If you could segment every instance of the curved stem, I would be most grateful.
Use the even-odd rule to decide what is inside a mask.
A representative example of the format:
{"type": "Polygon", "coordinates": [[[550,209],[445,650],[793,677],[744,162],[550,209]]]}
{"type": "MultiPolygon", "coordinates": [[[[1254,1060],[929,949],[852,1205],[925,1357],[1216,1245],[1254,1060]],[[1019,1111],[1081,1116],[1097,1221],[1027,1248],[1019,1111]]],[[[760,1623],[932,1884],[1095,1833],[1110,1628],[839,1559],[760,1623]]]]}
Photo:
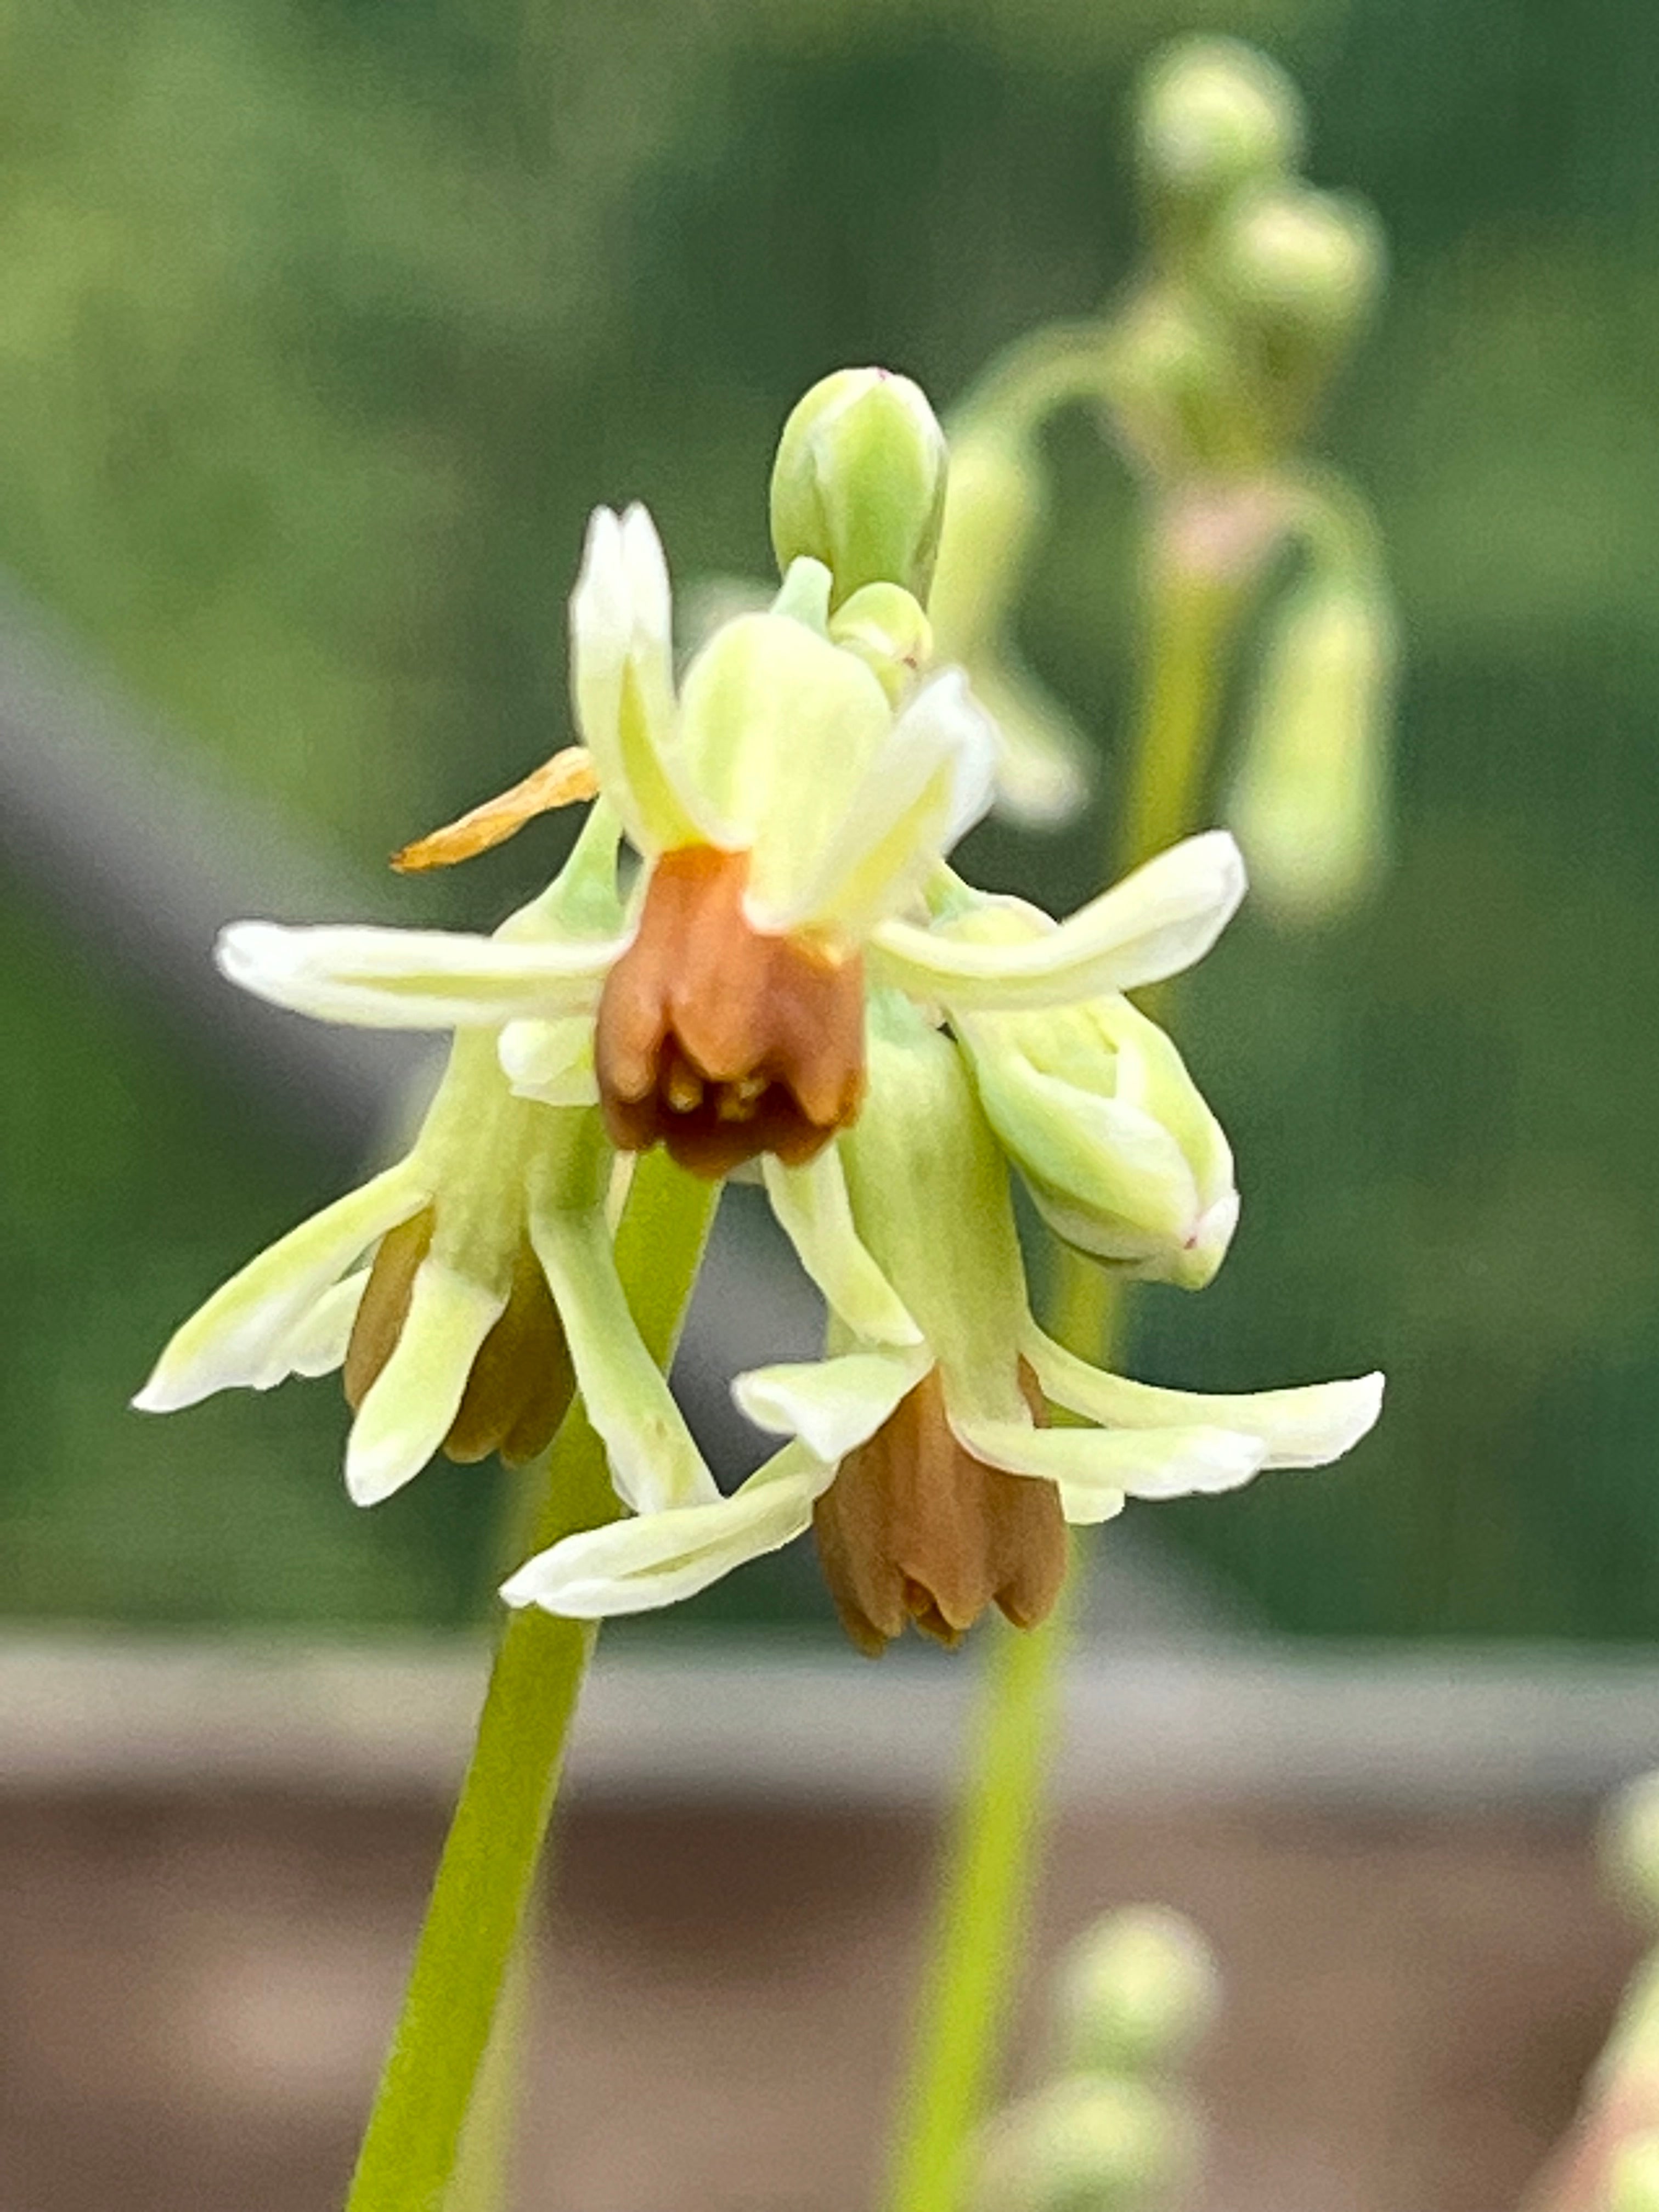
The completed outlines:
{"type": "MultiPolygon", "coordinates": [[[[1060,1668],[1067,1640],[1065,1601],[1045,1626],[1024,1634],[1000,1628],[992,1639],[971,1723],[967,1778],[945,1841],[931,1960],[924,1978],[913,2069],[899,2114],[899,2148],[886,2201],[890,2212],[954,2212],[963,2199],[971,2137],[988,2113],[1018,1972],[1019,1938],[1029,1905],[1044,1810],[1044,1778],[1058,1711],[1060,1668]]],[[[1192,826],[1209,769],[1231,653],[1249,600],[1249,577],[1197,574],[1169,557],[1155,520],[1148,568],[1147,663],[1123,806],[1107,875],[1133,866],[1175,841],[1192,826]]],[[[1103,1267],[1062,1249],[1055,1291],[1055,1333],[1071,1351],[1109,1364],[1123,1312],[1120,1288],[1103,1267]]]]}
{"type": "MultiPolygon", "coordinates": [[[[399,2019],[347,2200],[346,2212],[442,2212],[505,1978],[524,1923],[558,1784],[568,1730],[597,1632],[592,1624],[562,1620],[528,1608],[510,1616],[500,1638],[472,1754],[440,1863],[399,2019]]],[[[692,1179],[658,1153],[642,1163],[617,1237],[617,1262],[645,1342],[661,1364],[667,1364],[711,1222],[718,1187],[692,1179]]],[[[602,1446],[577,1403],[566,1418],[547,1460],[532,1534],[537,1549],[617,1516],[602,1446]]]]}

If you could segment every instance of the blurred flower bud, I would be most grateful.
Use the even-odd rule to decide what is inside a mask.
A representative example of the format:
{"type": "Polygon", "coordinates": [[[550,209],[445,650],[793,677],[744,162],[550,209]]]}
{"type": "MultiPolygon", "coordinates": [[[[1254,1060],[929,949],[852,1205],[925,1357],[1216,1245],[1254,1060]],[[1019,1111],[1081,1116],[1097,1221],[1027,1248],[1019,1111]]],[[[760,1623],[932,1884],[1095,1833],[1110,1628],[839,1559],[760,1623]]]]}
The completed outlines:
{"type": "Polygon", "coordinates": [[[1258,459],[1256,414],[1244,386],[1240,360],[1222,318],[1189,289],[1161,284],[1149,288],[1123,310],[1113,340],[1113,398],[1106,427],[1120,437],[1135,459],[1155,477],[1166,480],[1248,467],[1258,459]]]}
{"type": "MultiPolygon", "coordinates": [[[[1231,1240],[1239,1211],[1230,1146],[1167,1035],[1121,996],[1109,996],[1034,1013],[959,1013],[953,1025],[969,1061],[983,1111],[1047,1223],[1063,1241],[1126,1273],[1200,1289],[1213,1277],[1231,1240]]],[[[1018,943],[1054,927],[1044,915],[1017,900],[987,901],[945,927],[977,942],[1018,943]]]]}
{"type": "Polygon", "coordinates": [[[1304,105],[1294,84],[1280,68],[1261,52],[1233,39],[1197,36],[1178,40],[1155,58],[1143,82],[1137,119],[1139,167],[1150,216],[1159,228],[1190,238],[1241,185],[1291,170],[1302,154],[1305,133],[1304,105]]]}
{"type": "Polygon", "coordinates": [[[1087,801],[1087,742],[1062,708],[1024,665],[1010,636],[1015,602],[1046,503],[1043,483],[1026,440],[986,424],[953,437],[942,538],[929,605],[939,659],[964,665],[975,692],[998,728],[997,804],[1005,813],[1033,825],[1053,826],[1070,817],[1087,801]]]}
{"type": "Polygon", "coordinates": [[[1105,1917],[1072,1946],[1060,1970],[1056,2006],[1062,2063],[1068,2071],[1118,2074],[1166,2069],[1182,2064],[1218,2015],[1221,1995],[1218,1970],[1208,1944],[1191,1923],[1165,1907],[1145,1905],[1105,1917]]]}
{"type": "Polygon", "coordinates": [[[895,707],[908,694],[933,657],[933,630],[919,602],[901,586],[888,581],[867,584],[845,599],[828,626],[831,642],[855,653],[872,668],[895,707]]]}
{"type": "Polygon", "coordinates": [[[1247,193],[1228,207],[1218,221],[1204,259],[1206,284],[1227,313],[1261,335],[1272,349],[1273,365],[1296,369],[1305,362],[1323,368],[1343,352],[1374,306],[1382,284],[1386,258],[1382,228],[1370,206],[1357,199],[1289,182],[1247,193]]]}
{"type": "Polygon", "coordinates": [[[976,2212],[1145,2212],[1191,2187],[1198,2168],[1200,2141],[1197,2120],[1186,2101],[1136,2081],[1076,2077],[1053,2084],[1003,2113],[985,2133],[971,2202],[976,2212]]]}
{"type": "Polygon", "coordinates": [[[923,392],[908,379],[874,368],[839,371],[815,385],[794,408],[781,433],[771,481],[771,534],[781,572],[799,556],[810,556],[827,564],[834,577],[836,605],[872,581],[894,582],[925,601],[936,557],[945,495],[947,458],[944,435],[923,392]]]}
{"type": "Polygon", "coordinates": [[[1240,839],[1258,900],[1296,919],[1316,919],[1340,911],[1364,891],[1380,867],[1386,843],[1388,746],[1395,651],[1392,612],[1378,587],[1316,573],[1294,587],[1280,610],[1265,649],[1226,818],[1240,839]]]}
{"type": "Polygon", "coordinates": [[[1617,2148],[1610,2162],[1605,2203],[1606,2212],[1659,2212],[1659,2131],[1648,2131],[1634,2136],[1617,2148]]]}
{"type": "Polygon", "coordinates": [[[1619,1901],[1637,1918],[1650,1928],[1659,1927],[1659,1773],[1651,1773],[1636,1779],[1617,1796],[1603,1818],[1600,1851],[1605,1878],[1619,1901]]]}

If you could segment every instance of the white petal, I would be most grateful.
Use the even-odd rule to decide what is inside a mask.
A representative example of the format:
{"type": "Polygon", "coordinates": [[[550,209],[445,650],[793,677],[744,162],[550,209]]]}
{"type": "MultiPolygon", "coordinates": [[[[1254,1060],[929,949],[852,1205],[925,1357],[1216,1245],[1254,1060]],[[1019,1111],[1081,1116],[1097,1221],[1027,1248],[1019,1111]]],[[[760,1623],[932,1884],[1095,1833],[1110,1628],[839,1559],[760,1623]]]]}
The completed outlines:
{"type": "Polygon", "coordinates": [[[1195,1394],[1152,1386],[1102,1371],[1072,1355],[1031,1325],[1022,1347],[1046,1395],[1062,1407],[1114,1429],[1142,1431],[1200,1424],[1244,1432],[1260,1440],[1269,1468],[1305,1468],[1325,1465],[1344,1455],[1371,1429],[1380,1414],[1385,1378],[1377,1371],[1359,1378],[1246,1394],[1195,1394]]]}
{"type": "Polygon", "coordinates": [[[430,1194],[401,1164],[310,1218],[245,1266],[177,1330],[133,1405],[141,1411],[167,1412],[189,1406],[220,1389],[233,1387],[267,1387],[289,1370],[284,1363],[273,1372],[273,1361],[316,1303],[373,1242],[420,1210],[430,1194]]]}
{"type": "Polygon", "coordinates": [[[506,1297],[428,1257],[416,1272],[408,1313],[393,1352],[360,1406],[348,1440],[344,1475],[350,1497],[361,1506],[378,1503],[414,1478],[437,1451],[458,1413],[474,1360],[485,1338],[506,1307],[506,1297]]]}
{"type": "Polygon", "coordinates": [[[1257,1438],[1232,1431],[1204,1425],[1144,1431],[1052,1428],[961,1420],[952,1408],[951,1424],[963,1444],[981,1461],[1012,1473],[1054,1480],[1060,1486],[1068,1520],[1088,1522],[1109,1516],[1119,1510],[1123,1497],[1160,1498],[1229,1491],[1247,1483],[1266,1462],[1266,1448],[1257,1438]]]}
{"type": "Polygon", "coordinates": [[[946,934],[894,921],[881,922],[869,948],[871,977],[947,1007],[1009,1010],[1075,1001],[1155,981],[1189,966],[1206,953],[1237,908],[1245,889],[1243,863],[1233,839],[1223,830],[1190,838],[1149,862],[1042,937],[1019,944],[988,945],[953,939],[946,934]]]}
{"type": "Polygon", "coordinates": [[[570,603],[571,675],[576,716],[582,737],[593,757],[602,791],[617,808],[629,837],[648,857],[702,835],[665,757],[675,734],[669,579],[659,541],[647,510],[635,504],[620,520],[610,508],[598,507],[591,519],[581,570],[570,603]]]}
{"type": "Polygon", "coordinates": [[[906,905],[944,854],[991,804],[997,740],[994,728],[970,695],[960,671],[952,669],[925,685],[897,718],[852,796],[846,817],[809,878],[785,906],[745,902],[756,927],[777,932],[815,927],[860,942],[880,921],[906,905]]]}
{"type": "Polygon", "coordinates": [[[606,1447],[613,1483],[620,1497],[638,1513],[652,1514],[716,1500],[720,1495],[665,1382],[641,1340],[618,1277],[604,1212],[544,1208],[532,1213],[530,1239],[557,1305],[587,1416],[606,1447]]]}
{"type": "Polygon", "coordinates": [[[816,1460],[834,1465],[874,1434],[932,1367],[932,1356],[924,1348],[909,1353],[853,1352],[817,1362],[782,1363],[740,1375],[732,1382],[732,1396],[739,1409],[757,1425],[771,1433],[796,1437],[816,1460]]]}
{"type": "Polygon", "coordinates": [[[740,1565],[790,1542],[811,1524],[813,1504],[831,1480],[831,1471],[813,1462],[799,1445],[787,1446],[728,1498],[641,1516],[568,1537],[527,1562],[503,1584],[501,1595],[510,1606],[534,1604],[552,1613],[575,1618],[605,1618],[654,1609],[690,1596],[740,1565]]]}
{"type": "Polygon", "coordinates": [[[434,1030],[501,1024],[516,1016],[552,1017],[592,1012],[605,976],[629,939],[514,941],[459,933],[351,927],[289,927],[264,921],[241,921],[222,931],[215,953],[219,965],[231,981],[260,998],[319,1018],[376,1027],[434,1030]]]}
{"type": "Polygon", "coordinates": [[[326,1291],[280,1346],[268,1376],[259,1377],[253,1387],[264,1389],[292,1375],[312,1378],[332,1372],[343,1366],[357,1312],[369,1279],[370,1268],[363,1267],[326,1291]]]}
{"type": "Polygon", "coordinates": [[[499,1060],[513,1090],[517,1095],[555,1107],[580,1107],[596,1103],[598,1094],[593,1054],[594,1026],[591,1018],[578,1016],[552,1020],[524,1018],[507,1024],[499,1040],[499,1060]]]}
{"type": "Polygon", "coordinates": [[[921,1331],[856,1232],[838,1147],[831,1145],[803,1167],[789,1168],[774,1155],[763,1156],[762,1174],[774,1215],[788,1237],[804,1268],[836,1315],[860,1338],[876,1344],[913,1345],[921,1342],[921,1331]]]}

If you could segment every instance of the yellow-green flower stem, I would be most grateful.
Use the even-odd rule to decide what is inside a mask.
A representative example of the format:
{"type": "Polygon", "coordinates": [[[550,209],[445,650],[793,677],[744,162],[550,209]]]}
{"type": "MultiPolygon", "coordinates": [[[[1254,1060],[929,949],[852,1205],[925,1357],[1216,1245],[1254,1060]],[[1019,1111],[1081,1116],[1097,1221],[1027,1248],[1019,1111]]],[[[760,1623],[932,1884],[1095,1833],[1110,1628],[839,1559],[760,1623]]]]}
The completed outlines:
{"type": "MultiPolygon", "coordinates": [[[[944,1845],[933,1947],[920,1998],[912,2069],[899,2109],[896,2154],[886,2199],[890,2212],[958,2212],[969,2179],[969,2151],[994,2096],[996,2063],[1011,2010],[1044,1810],[1044,1784],[1058,1710],[1060,1662],[1067,1644],[1068,1595],[1042,1628],[1023,1633],[998,1626],[990,1637],[970,1734],[965,1779],[944,1845]]],[[[1146,682],[1108,878],[1170,845],[1193,827],[1207,776],[1231,652],[1249,599],[1247,580],[1195,575],[1154,558],[1149,565],[1146,682]]],[[[1061,1250],[1054,1298],[1057,1335],[1078,1354],[1109,1365],[1124,1305],[1119,1287],[1103,1269],[1068,1250],[1061,1250]]]]}
{"type": "MultiPolygon", "coordinates": [[[[527,1608],[509,1617],[500,1639],[472,1753],[434,1882],[406,1995],[347,2201],[346,2212],[443,2212],[503,1986],[526,1916],[558,1784],[566,1741],[596,1629],[527,1608]]],[[[670,1358],[714,1209],[718,1187],[687,1176],[659,1152],[641,1162],[617,1237],[618,1267],[647,1347],[665,1366],[670,1358]]],[[[565,1419],[547,1459],[532,1540],[538,1548],[617,1515],[602,1447],[577,1402],[565,1419]]]]}

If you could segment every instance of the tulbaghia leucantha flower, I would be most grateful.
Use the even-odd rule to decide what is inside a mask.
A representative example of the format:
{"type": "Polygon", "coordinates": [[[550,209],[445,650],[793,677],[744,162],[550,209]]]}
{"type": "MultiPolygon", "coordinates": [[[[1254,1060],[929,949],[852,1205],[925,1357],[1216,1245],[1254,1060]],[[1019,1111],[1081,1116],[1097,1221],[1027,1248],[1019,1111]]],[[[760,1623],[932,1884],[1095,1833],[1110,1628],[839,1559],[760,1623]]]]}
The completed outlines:
{"type": "MultiPolygon", "coordinates": [[[[492,1034],[459,1035],[443,1080],[408,1158],[292,1231],[242,1269],[177,1332],[135,1403],[144,1411],[173,1411],[226,1387],[269,1388],[291,1374],[318,1375],[340,1366],[356,1415],[346,1452],[346,1483],[357,1503],[374,1504],[412,1478],[441,1447],[464,1462],[496,1452],[511,1464],[532,1459],[549,1443],[577,1382],[608,1450],[618,1492],[641,1508],[717,1495],[660,1375],[639,1340],[614,1271],[606,1208],[615,1158],[592,1105],[549,1106],[514,1095],[502,1073],[492,1034]]],[[[598,812],[562,878],[495,939],[504,954],[557,923],[570,932],[617,927],[614,821],[598,812]]],[[[580,1036],[568,1040],[563,1070],[570,1097],[593,1091],[580,1036]]]]}
{"type": "MultiPolygon", "coordinates": [[[[416,1027],[509,1024],[502,1048],[515,1082],[537,1095],[544,1024],[592,1024],[598,1094],[613,1142],[634,1151],[661,1140],[684,1166],[714,1176],[765,1153],[801,1164],[856,1116],[863,1091],[866,976],[951,1011],[1055,1005],[1159,979],[1200,957],[1237,904],[1244,880],[1236,847],[1223,832],[1188,840],[1080,910],[1038,944],[988,947],[950,940],[904,915],[955,840],[989,803],[995,736],[958,673],[884,685],[879,638],[906,634],[884,597],[841,645],[826,615],[827,573],[811,561],[796,562],[774,610],[732,620],[696,655],[677,696],[670,661],[668,574],[648,516],[596,514],[572,611],[574,696],[598,786],[645,862],[627,922],[617,933],[507,939],[380,929],[290,930],[244,924],[226,933],[221,957],[237,981],[279,1003],[325,1018],[416,1027]]],[[[860,592],[836,620],[858,614],[860,592]]]]}
{"type": "Polygon", "coordinates": [[[956,1045],[895,995],[872,1004],[867,1109],[825,1158],[801,1171],[768,1164],[781,1218],[836,1311],[829,1358],[753,1370],[735,1385],[739,1405],[763,1428],[790,1438],[775,1459],[720,1503],[649,1515],[569,1538],[526,1565],[504,1587],[507,1601],[589,1618],[672,1603],[815,1524],[825,1576],[852,1640],[873,1653],[910,1622],[954,1644],[991,1603],[1023,1626],[1046,1616],[1065,1577],[1064,1523],[1108,1520],[1132,1497],[1155,1498],[1235,1488],[1266,1466],[1318,1466],[1342,1454],[1371,1426],[1381,1404],[1380,1376],[1241,1396],[1200,1396],[1138,1384],[1097,1370],[1048,1340],[1031,1318],[1002,1157],[956,1045]],[[1080,1425],[1047,1426],[1048,1403],[1075,1415],[1080,1425]]]}

